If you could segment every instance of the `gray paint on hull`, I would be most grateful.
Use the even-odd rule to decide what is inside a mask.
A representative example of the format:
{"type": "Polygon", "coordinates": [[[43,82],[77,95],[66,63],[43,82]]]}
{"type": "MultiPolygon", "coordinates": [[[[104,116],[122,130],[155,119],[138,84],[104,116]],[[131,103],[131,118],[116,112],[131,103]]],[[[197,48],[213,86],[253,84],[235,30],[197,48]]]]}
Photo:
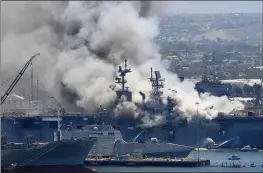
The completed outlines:
{"type": "Polygon", "coordinates": [[[14,149],[16,150],[8,149],[2,150],[1,156],[2,166],[7,165],[16,164],[25,166],[32,165],[73,165],[82,164],[92,147],[95,142],[95,139],[90,139],[86,140],[69,140],[53,142],[47,145],[37,149],[14,149]]]}

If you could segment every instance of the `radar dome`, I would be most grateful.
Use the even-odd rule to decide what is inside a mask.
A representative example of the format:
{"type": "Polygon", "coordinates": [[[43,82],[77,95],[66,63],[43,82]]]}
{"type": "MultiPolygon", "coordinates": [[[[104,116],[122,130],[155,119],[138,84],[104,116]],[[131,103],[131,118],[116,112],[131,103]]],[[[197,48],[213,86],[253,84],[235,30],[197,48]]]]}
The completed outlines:
{"type": "Polygon", "coordinates": [[[208,138],[206,138],[203,143],[203,147],[206,147],[210,145],[214,145],[216,143],[212,140],[214,139],[208,138]]]}

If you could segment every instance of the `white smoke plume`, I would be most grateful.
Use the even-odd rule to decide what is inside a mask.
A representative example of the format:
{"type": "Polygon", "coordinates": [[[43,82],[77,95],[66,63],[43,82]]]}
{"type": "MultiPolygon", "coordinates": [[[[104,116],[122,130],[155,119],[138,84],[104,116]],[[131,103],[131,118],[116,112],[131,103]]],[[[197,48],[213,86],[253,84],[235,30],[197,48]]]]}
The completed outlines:
{"type": "Polygon", "coordinates": [[[127,97],[123,95],[122,95],[120,99],[119,98],[119,102],[118,104],[114,110],[115,114],[115,116],[125,116],[123,115],[130,116],[136,118],[137,118],[140,111],[138,107],[132,102],[127,101],[127,97]]]}
{"type": "MultiPolygon", "coordinates": [[[[144,80],[150,76],[150,67],[161,72],[161,76],[165,78],[165,84],[163,90],[162,88],[163,94],[163,102],[166,103],[166,98],[169,96],[176,100],[178,105],[174,109],[180,112],[182,116],[184,116],[190,120],[192,117],[197,115],[197,107],[196,102],[198,102],[198,115],[210,119],[215,118],[219,112],[225,113],[229,113],[235,110],[240,110],[244,109],[244,105],[239,101],[230,101],[226,96],[220,97],[213,96],[208,93],[206,93],[199,95],[195,89],[194,83],[187,81],[181,82],[177,75],[171,73],[165,70],[164,66],[159,59],[155,59],[147,62],[142,65],[144,66],[138,66],[136,70],[137,72],[133,74],[129,78],[134,79],[130,81],[136,80],[139,85],[133,86],[132,84],[131,88],[137,93],[142,90],[149,97],[151,87],[149,81],[144,80]]],[[[141,96],[135,95],[138,100],[141,100],[141,96]]]]}
{"type": "Polygon", "coordinates": [[[142,120],[142,122],[141,127],[143,128],[147,128],[151,127],[158,126],[164,123],[164,117],[161,115],[155,115],[151,116],[147,115],[145,116],[143,116],[141,120],[142,120]]]}
{"type": "MultiPolygon", "coordinates": [[[[58,98],[68,108],[75,104],[79,107],[83,108],[87,111],[94,111],[99,105],[110,106],[114,103],[117,94],[108,86],[115,81],[117,67],[127,58],[128,62],[132,69],[132,73],[127,75],[128,82],[130,89],[133,93],[133,98],[135,102],[141,102],[140,90],[149,95],[151,88],[147,78],[150,77],[150,67],[152,66],[155,70],[159,70],[166,79],[164,91],[164,100],[170,93],[169,88],[173,88],[178,92],[172,96],[178,101],[179,105],[178,109],[186,116],[190,117],[196,114],[196,107],[195,102],[199,102],[199,114],[210,118],[216,116],[219,111],[228,113],[233,109],[237,109],[242,108],[242,104],[238,102],[231,103],[227,98],[221,98],[205,95],[199,97],[197,93],[194,89],[194,84],[185,82],[180,83],[177,76],[166,71],[160,61],[160,55],[158,52],[158,47],[154,42],[154,38],[159,34],[158,25],[158,17],[161,13],[165,3],[161,2],[119,1],[100,1],[44,2],[35,2],[31,1],[27,2],[1,2],[2,34],[1,44],[2,50],[1,54],[2,60],[2,77],[6,78],[28,60],[30,56],[36,53],[41,53],[40,57],[36,58],[33,63],[41,82],[40,88],[50,93],[58,98]],[[210,109],[212,105],[214,109],[210,109]]],[[[133,112],[134,117],[138,115],[138,109],[134,103],[124,101],[119,104],[115,110],[118,116],[122,110],[133,112]]]]}
{"type": "MultiPolygon", "coordinates": [[[[109,85],[115,80],[115,69],[126,57],[131,65],[136,66],[147,61],[147,59],[159,56],[156,47],[153,43],[153,39],[158,33],[158,21],[156,16],[159,12],[156,9],[158,2],[129,2],[125,1],[121,2],[80,2],[75,1],[71,2],[4,2],[2,6],[3,29],[1,42],[3,51],[1,53],[4,66],[3,71],[5,76],[9,76],[13,71],[8,69],[16,69],[26,62],[31,55],[37,52],[41,52],[41,56],[34,61],[34,65],[37,70],[44,90],[50,91],[58,97],[61,95],[66,95],[68,101],[76,102],[77,105],[91,111],[99,105],[109,106],[116,97],[116,93],[109,89],[109,85]]],[[[59,100],[65,100],[63,97],[59,100]]]]}
{"type": "MultiPolygon", "coordinates": [[[[197,107],[196,103],[200,103],[198,105],[198,114],[205,117],[209,119],[211,119],[217,116],[219,112],[228,113],[232,112],[234,110],[240,110],[244,109],[244,105],[239,101],[230,101],[226,96],[218,97],[210,95],[210,93],[206,93],[199,95],[197,91],[194,89],[195,87],[194,83],[187,81],[181,82],[178,77],[176,77],[172,74],[164,70],[163,70],[164,74],[163,74],[168,82],[166,82],[166,88],[164,91],[164,95],[168,96],[168,95],[175,99],[177,99],[176,100],[178,104],[178,108],[186,117],[191,118],[191,116],[196,115],[197,113],[197,107]]],[[[163,66],[159,66],[159,68],[163,68],[163,66]]]]}
{"type": "MultiPolygon", "coordinates": [[[[176,93],[168,93],[172,91],[168,91],[164,93],[168,95],[168,94],[178,102],[178,107],[179,111],[183,113],[183,115],[191,119],[192,115],[197,115],[197,110],[199,115],[203,116],[209,119],[215,118],[218,114],[219,112],[228,113],[232,112],[234,110],[239,110],[244,108],[244,106],[241,102],[237,101],[230,101],[226,96],[220,97],[212,96],[208,93],[201,94],[200,97],[194,88],[194,84],[188,81],[180,82],[179,79],[173,79],[173,82],[170,89],[176,91],[176,93]],[[195,104],[198,103],[198,106],[195,104]]],[[[167,74],[167,78],[168,80],[174,78],[171,74],[167,74]]]]}

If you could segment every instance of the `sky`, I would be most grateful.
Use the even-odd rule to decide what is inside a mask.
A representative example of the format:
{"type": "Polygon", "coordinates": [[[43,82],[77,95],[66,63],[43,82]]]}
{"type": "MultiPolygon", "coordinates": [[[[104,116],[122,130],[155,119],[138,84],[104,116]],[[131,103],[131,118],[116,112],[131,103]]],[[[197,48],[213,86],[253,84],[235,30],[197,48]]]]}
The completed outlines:
{"type": "Polygon", "coordinates": [[[166,8],[166,13],[226,13],[230,12],[235,13],[262,13],[263,6],[263,2],[261,1],[189,1],[185,0],[187,1],[174,1],[166,2],[169,4],[167,10],[166,8]]]}

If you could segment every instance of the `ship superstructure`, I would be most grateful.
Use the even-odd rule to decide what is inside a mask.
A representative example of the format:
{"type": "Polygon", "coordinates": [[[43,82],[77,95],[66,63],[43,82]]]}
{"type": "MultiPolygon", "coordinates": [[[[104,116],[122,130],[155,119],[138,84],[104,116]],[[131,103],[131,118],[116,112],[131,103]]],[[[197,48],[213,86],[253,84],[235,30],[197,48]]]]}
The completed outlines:
{"type": "Polygon", "coordinates": [[[125,59],[124,67],[120,66],[119,67],[118,69],[119,77],[116,77],[115,82],[116,83],[121,85],[121,89],[116,92],[119,100],[123,94],[126,97],[127,101],[132,101],[132,93],[133,92],[129,91],[129,87],[126,86],[127,81],[126,78],[126,74],[131,72],[131,71],[130,67],[129,69],[127,63],[127,59],[125,59]]]}
{"type": "Polygon", "coordinates": [[[195,148],[186,146],[175,144],[163,142],[158,142],[157,138],[152,138],[151,141],[142,143],[134,142],[126,142],[123,140],[121,132],[119,130],[115,130],[111,125],[102,125],[94,124],[92,125],[88,125],[84,126],[81,130],[76,130],[72,129],[68,130],[62,132],[63,139],[72,139],[95,138],[96,141],[88,155],[90,157],[95,157],[99,156],[106,157],[119,156],[128,154],[139,153],[143,155],[151,156],[156,157],[166,156],[175,157],[185,157],[189,155],[189,153],[195,148]]]}
{"type": "Polygon", "coordinates": [[[164,87],[164,83],[165,79],[161,77],[161,75],[160,71],[154,71],[154,77],[153,75],[153,71],[151,66],[151,73],[149,80],[151,83],[152,89],[151,94],[148,99],[147,102],[143,101],[145,110],[150,111],[154,114],[162,114],[164,111],[163,97],[162,96],[163,93],[161,89],[164,87]]]}

